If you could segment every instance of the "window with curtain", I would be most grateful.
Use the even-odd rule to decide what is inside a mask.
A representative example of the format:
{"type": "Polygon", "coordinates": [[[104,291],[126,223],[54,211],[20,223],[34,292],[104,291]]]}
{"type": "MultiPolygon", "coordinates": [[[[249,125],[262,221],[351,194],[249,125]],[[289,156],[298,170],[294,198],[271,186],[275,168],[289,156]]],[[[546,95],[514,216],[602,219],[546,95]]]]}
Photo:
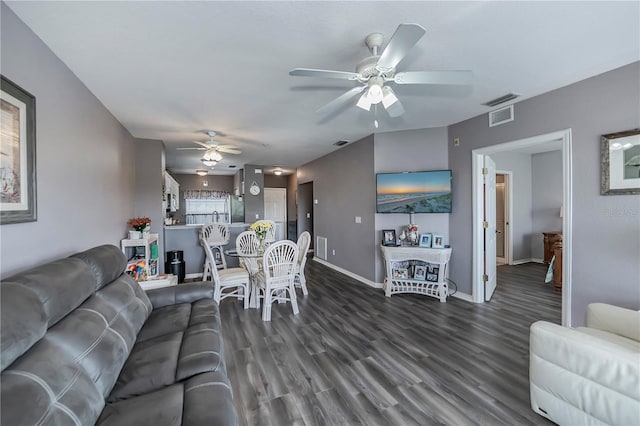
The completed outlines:
{"type": "Polygon", "coordinates": [[[191,225],[205,225],[214,222],[219,222],[230,223],[230,216],[229,193],[222,191],[198,190],[185,190],[184,194],[185,198],[186,224],[191,225]]]}

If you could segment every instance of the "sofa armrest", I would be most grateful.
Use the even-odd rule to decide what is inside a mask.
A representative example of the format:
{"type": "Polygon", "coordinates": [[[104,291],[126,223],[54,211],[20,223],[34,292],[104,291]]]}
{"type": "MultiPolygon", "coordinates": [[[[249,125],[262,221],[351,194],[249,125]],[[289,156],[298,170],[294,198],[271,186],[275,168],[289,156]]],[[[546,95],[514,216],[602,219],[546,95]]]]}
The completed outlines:
{"type": "Polygon", "coordinates": [[[530,380],[532,409],[559,424],[580,424],[597,419],[604,424],[640,424],[640,350],[634,349],[632,345],[621,345],[577,330],[542,321],[538,321],[531,326],[530,339],[530,380]]]}
{"type": "Polygon", "coordinates": [[[592,303],[587,306],[586,325],[588,328],[592,328],[616,334],[636,341],[640,341],[640,312],[602,303],[592,303]]]}
{"type": "Polygon", "coordinates": [[[198,283],[179,284],[179,285],[155,289],[147,291],[147,295],[154,309],[175,304],[188,303],[203,299],[212,299],[214,291],[213,285],[209,282],[196,282],[198,283]]]}

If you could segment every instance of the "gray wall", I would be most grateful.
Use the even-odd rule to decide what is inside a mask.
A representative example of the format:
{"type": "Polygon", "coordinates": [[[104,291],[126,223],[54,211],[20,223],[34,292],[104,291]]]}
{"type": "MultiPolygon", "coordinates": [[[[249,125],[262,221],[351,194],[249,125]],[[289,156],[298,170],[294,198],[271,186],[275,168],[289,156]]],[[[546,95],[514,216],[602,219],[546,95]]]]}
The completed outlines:
{"type": "Polygon", "coordinates": [[[265,187],[270,188],[288,188],[288,176],[282,175],[278,176],[274,175],[264,175],[264,183],[265,187]]]}
{"type": "Polygon", "coordinates": [[[214,175],[200,176],[192,174],[171,174],[180,185],[180,191],[179,209],[175,212],[170,214],[175,218],[179,218],[181,224],[186,224],[186,205],[184,197],[184,190],[212,190],[225,191],[233,194],[234,186],[234,176],[220,175],[214,175]],[[208,182],[208,187],[203,185],[204,181],[208,182]]]}
{"type": "Polygon", "coordinates": [[[520,261],[525,262],[530,261],[532,257],[531,247],[534,238],[532,228],[532,179],[531,154],[504,152],[493,154],[490,157],[495,161],[497,170],[505,171],[509,171],[513,172],[511,181],[513,201],[512,204],[513,208],[512,215],[513,219],[510,225],[512,228],[512,238],[513,254],[512,263],[520,261]]]}
{"type": "Polygon", "coordinates": [[[165,214],[162,203],[165,164],[164,149],[164,144],[161,140],[141,139],[135,139],[135,156],[136,160],[134,189],[135,193],[134,212],[134,217],[149,217],[151,221],[151,233],[158,233],[159,256],[158,260],[159,270],[163,270],[164,260],[164,235],[163,231],[165,214]]]}
{"type": "Polygon", "coordinates": [[[38,220],[34,222],[1,226],[0,256],[2,260],[1,275],[6,277],[26,268],[102,244],[109,243],[119,245],[127,230],[127,221],[134,215],[134,139],[129,133],[82,83],[3,2],[0,6],[0,61],[2,74],[36,97],[37,212],[38,220]]]}
{"type": "MultiPolygon", "coordinates": [[[[382,133],[375,134],[375,143],[374,166],[375,173],[434,170],[441,170],[448,169],[447,127],[382,133]]],[[[395,229],[399,236],[400,229],[409,223],[409,214],[375,214],[375,231],[376,244],[375,257],[376,283],[382,283],[385,275],[384,266],[379,248],[381,241],[381,230],[386,229],[395,229]]],[[[423,214],[414,214],[414,223],[418,225],[420,233],[432,233],[444,235],[445,244],[449,244],[448,240],[449,228],[449,214],[423,214]]],[[[375,203],[372,211],[375,211],[375,203]]]]}
{"type": "Polygon", "coordinates": [[[244,199],[245,215],[245,223],[252,223],[259,219],[264,219],[264,167],[256,165],[244,165],[245,187],[244,199]],[[260,193],[257,195],[253,195],[249,192],[254,180],[260,188],[260,193]],[[262,173],[255,173],[256,168],[262,170],[262,173]]]}
{"type": "Polygon", "coordinates": [[[531,155],[532,184],[532,224],[531,257],[535,259],[544,259],[544,253],[543,232],[554,231],[562,231],[562,220],[560,216],[560,208],[563,204],[562,171],[562,151],[550,151],[531,155]]]}
{"type": "Polygon", "coordinates": [[[640,214],[640,196],[603,196],[599,195],[600,179],[600,135],[640,127],[640,61],[626,66],[515,104],[515,121],[491,128],[487,124],[487,115],[482,115],[449,127],[449,139],[460,138],[460,146],[449,145],[449,163],[455,171],[453,187],[454,206],[450,221],[450,241],[456,252],[451,261],[451,276],[462,292],[471,293],[472,237],[471,150],[570,128],[572,132],[573,152],[573,221],[572,326],[583,325],[587,303],[604,302],[634,309],[640,309],[640,228],[638,221],[640,214]],[[603,272],[612,278],[603,281],[603,272]]]}
{"type": "Polygon", "coordinates": [[[375,281],[375,255],[376,251],[375,210],[374,137],[371,135],[298,168],[298,184],[314,181],[314,197],[319,203],[314,206],[314,221],[315,235],[328,238],[328,262],[352,272],[371,281],[375,281]],[[355,224],[355,216],[361,216],[361,224],[355,224]],[[332,255],[332,249],[336,249],[336,256],[332,255]]]}

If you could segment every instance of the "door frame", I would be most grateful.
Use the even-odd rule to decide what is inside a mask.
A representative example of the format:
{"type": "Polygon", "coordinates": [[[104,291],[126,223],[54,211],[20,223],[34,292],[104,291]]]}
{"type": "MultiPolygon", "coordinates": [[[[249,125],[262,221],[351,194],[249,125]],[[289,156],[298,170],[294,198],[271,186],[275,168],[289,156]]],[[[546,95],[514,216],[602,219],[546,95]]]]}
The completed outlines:
{"type": "Polygon", "coordinates": [[[496,174],[501,174],[506,176],[505,183],[505,191],[504,195],[506,212],[505,221],[508,225],[504,238],[504,260],[506,265],[510,265],[512,261],[513,257],[512,232],[512,222],[513,218],[512,213],[513,209],[512,198],[512,185],[513,173],[512,171],[496,170],[496,174]]]}
{"type": "Polygon", "coordinates": [[[482,280],[483,270],[483,239],[482,214],[483,210],[482,179],[483,156],[532,146],[556,140],[560,140],[562,144],[563,172],[563,205],[564,209],[563,224],[563,273],[562,296],[562,326],[571,327],[571,299],[572,277],[572,133],[570,128],[563,130],[495,145],[479,149],[472,150],[472,222],[473,226],[472,261],[472,298],[474,303],[484,303],[484,284],[482,280]]]}

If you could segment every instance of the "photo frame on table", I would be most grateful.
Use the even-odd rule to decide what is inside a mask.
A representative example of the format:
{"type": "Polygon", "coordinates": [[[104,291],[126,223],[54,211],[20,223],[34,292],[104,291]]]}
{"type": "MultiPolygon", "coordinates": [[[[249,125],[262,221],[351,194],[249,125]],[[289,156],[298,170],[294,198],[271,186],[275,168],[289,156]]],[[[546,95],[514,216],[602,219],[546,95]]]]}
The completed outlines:
{"type": "Polygon", "coordinates": [[[0,75],[0,112],[1,116],[0,143],[0,224],[6,224],[37,221],[36,198],[36,136],[35,97],[5,77],[0,75]]]}
{"type": "Polygon", "coordinates": [[[444,248],[444,237],[441,235],[433,234],[432,241],[432,248],[444,248]]]}
{"type": "Polygon", "coordinates": [[[426,279],[427,267],[423,265],[416,265],[414,268],[414,277],[412,277],[416,280],[420,280],[424,281],[426,279]]]}
{"type": "Polygon", "coordinates": [[[382,230],[383,242],[382,241],[383,246],[395,246],[397,245],[396,238],[396,233],[394,229],[389,229],[385,230],[382,230]]]}
{"type": "Polygon", "coordinates": [[[408,279],[408,269],[406,268],[395,268],[397,269],[393,269],[392,273],[394,279],[408,279]]]}
{"type": "Polygon", "coordinates": [[[625,195],[640,194],[640,128],[626,131],[603,135],[601,139],[601,186],[600,191],[601,195],[625,195]]]}
{"type": "Polygon", "coordinates": [[[432,234],[428,233],[424,233],[426,234],[421,234],[419,240],[419,247],[428,248],[430,248],[432,243],[432,234]]]}

